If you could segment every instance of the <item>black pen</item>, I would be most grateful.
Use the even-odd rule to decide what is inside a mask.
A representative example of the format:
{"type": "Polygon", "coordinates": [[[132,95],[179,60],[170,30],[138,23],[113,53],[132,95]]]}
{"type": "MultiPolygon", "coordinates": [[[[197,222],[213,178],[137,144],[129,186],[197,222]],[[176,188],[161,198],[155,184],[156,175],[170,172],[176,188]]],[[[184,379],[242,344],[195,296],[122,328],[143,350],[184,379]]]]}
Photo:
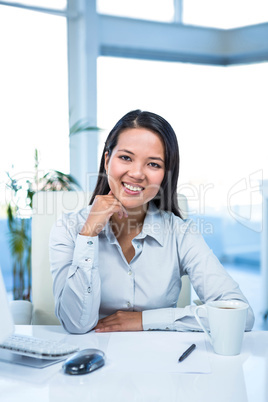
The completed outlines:
{"type": "Polygon", "coordinates": [[[178,360],[178,362],[182,362],[186,357],[190,355],[190,354],[196,347],[195,343],[194,345],[193,343],[181,356],[178,360]]]}

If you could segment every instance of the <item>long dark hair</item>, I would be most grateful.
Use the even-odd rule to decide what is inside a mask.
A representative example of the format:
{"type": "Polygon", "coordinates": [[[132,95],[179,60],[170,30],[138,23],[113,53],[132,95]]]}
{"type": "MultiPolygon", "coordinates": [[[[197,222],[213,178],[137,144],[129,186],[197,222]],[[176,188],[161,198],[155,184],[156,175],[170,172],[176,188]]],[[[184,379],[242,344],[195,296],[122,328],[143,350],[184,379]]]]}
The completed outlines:
{"type": "Polygon", "coordinates": [[[176,135],[172,127],[165,119],[158,115],[147,111],[136,110],[128,113],[121,118],[110,132],[106,140],[100,164],[99,172],[96,186],[90,201],[91,205],[97,195],[104,195],[109,193],[110,189],[105,171],[105,155],[106,151],[110,157],[114,148],[117,144],[119,135],[123,130],[133,128],[145,128],[159,135],[163,142],[165,150],[165,174],[159,191],[153,200],[158,209],[170,211],[181,218],[181,214],[178,206],[177,195],[177,185],[179,173],[179,149],[176,135]]]}

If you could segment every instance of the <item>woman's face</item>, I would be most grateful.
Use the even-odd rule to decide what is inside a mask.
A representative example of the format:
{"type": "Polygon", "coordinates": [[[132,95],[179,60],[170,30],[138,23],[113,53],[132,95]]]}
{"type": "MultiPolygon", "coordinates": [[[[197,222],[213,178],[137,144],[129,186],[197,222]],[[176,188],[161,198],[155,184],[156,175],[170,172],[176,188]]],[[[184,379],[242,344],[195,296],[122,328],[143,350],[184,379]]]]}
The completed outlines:
{"type": "Polygon", "coordinates": [[[139,209],[146,204],[156,196],[160,188],[165,172],[165,157],[164,146],[161,139],[156,133],[144,128],[133,128],[124,130],[119,136],[117,144],[113,150],[110,158],[106,152],[105,157],[105,167],[108,177],[108,182],[111,190],[114,195],[123,205],[127,209],[139,209]]]}

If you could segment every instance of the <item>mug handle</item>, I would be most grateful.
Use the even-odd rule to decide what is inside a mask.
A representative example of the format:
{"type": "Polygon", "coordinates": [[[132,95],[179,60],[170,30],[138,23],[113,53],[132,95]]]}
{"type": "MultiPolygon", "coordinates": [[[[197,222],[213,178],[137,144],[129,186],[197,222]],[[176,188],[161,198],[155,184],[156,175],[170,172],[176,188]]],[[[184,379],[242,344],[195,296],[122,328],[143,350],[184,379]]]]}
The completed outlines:
{"type": "Polygon", "coordinates": [[[199,315],[198,312],[200,309],[204,309],[207,314],[207,310],[205,306],[201,305],[199,306],[197,306],[194,313],[195,315],[195,317],[198,323],[201,327],[208,337],[211,344],[212,344],[212,339],[210,334],[207,330],[202,323],[199,315]]]}

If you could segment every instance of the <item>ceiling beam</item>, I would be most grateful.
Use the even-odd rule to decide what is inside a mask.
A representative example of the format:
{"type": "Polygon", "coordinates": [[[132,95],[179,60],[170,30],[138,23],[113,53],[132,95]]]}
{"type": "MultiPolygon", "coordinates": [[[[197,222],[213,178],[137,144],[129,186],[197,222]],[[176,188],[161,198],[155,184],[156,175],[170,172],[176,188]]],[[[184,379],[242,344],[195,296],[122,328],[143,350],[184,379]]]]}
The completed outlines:
{"type": "Polygon", "coordinates": [[[268,23],[227,30],[186,25],[175,23],[166,23],[126,18],[104,15],[99,15],[99,54],[104,56],[133,58],[155,60],[188,62],[192,63],[209,64],[225,66],[233,64],[255,62],[268,60],[268,23]]]}
{"type": "Polygon", "coordinates": [[[225,30],[225,36],[226,46],[228,50],[228,65],[237,64],[245,64],[262,62],[268,60],[268,23],[261,24],[243,27],[235,29],[225,30]]]}

